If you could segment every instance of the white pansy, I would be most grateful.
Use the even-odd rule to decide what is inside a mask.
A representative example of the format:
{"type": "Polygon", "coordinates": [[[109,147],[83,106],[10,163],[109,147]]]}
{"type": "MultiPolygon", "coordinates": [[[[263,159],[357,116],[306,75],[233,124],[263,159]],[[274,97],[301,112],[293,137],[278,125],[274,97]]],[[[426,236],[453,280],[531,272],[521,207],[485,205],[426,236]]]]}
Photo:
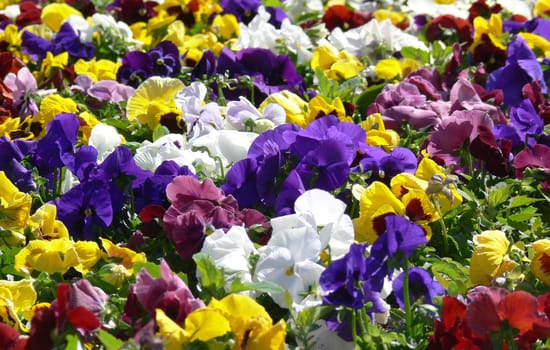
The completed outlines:
{"type": "Polygon", "coordinates": [[[286,113],[280,105],[271,103],[266,106],[263,110],[263,115],[246,97],[240,96],[238,101],[231,101],[227,104],[225,120],[228,129],[243,131],[247,129],[246,125],[247,121],[252,121],[254,126],[252,131],[260,133],[279,125],[283,124],[286,120],[286,113]]]}
{"type": "MultiPolygon", "coordinates": [[[[213,157],[218,157],[222,163],[225,171],[226,172],[232,164],[242,159],[246,158],[249,149],[252,143],[258,135],[258,134],[250,132],[244,132],[233,130],[213,130],[208,133],[189,141],[190,147],[206,147],[213,157]]],[[[216,164],[218,174],[221,174],[221,169],[220,164],[216,164]]]]}
{"type": "Polygon", "coordinates": [[[296,23],[300,16],[302,16],[307,13],[319,13],[319,19],[324,11],[324,6],[322,0],[285,0],[284,5],[285,11],[289,18],[295,23],[296,23]]]}
{"type": "Polygon", "coordinates": [[[122,143],[122,137],[113,126],[108,125],[101,123],[96,124],[92,130],[88,141],[88,145],[93,146],[98,152],[98,162],[102,162],[106,157],[114,151],[114,149],[122,143]]]}
{"type": "Polygon", "coordinates": [[[3,10],[0,10],[0,14],[2,14],[11,19],[14,20],[21,14],[21,12],[19,4],[12,4],[14,5],[10,5],[6,6],[3,10]]]}
{"type": "Polygon", "coordinates": [[[315,226],[320,228],[319,235],[322,249],[329,247],[332,260],[338,259],[342,257],[349,251],[349,246],[354,242],[354,231],[352,219],[345,213],[346,204],[328,192],[320,189],[313,189],[305,192],[297,198],[294,205],[295,213],[302,215],[310,214],[314,219],[315,226]]]}
{"type": "Polygon", "coordinates": [[[142,42],[133,39],[133,32],[127,24],[121,21],[117,21],[112,15],[106,14],[96,13],[92,15],[91,20],[94,32],[99,32],[104,37],[109,38],[113,41],[124,41],[128,46],[129,50],[139,49],[143,44],[142,42]]]}
{"type": "Polygon", "coordinates": [[[180,166],[187,165],[192,172],[196,172],[195,167],[200,164],[202,168],[208,171],[215,169],[215,161],[209,157],[206,152],[196,151],[192,151],[186,147],[187,143],[183,135],[177,134],[168,134],[153,142],[147,140],[142,143],[142,146],[137,149],[134,159],[137,165],[146,170],[155,171],[158,166],[168,159],[174,161],[180,166]]]}
{"type": "Polygon", "coordinates": [[[287,18],[281,22],[281,28],[279,32],[284,41],[284,46],[291,52],[297,55],[297,63],[302,64],[311,60],[312,54],[313,45],[311,40],[309,36],[305,33],[303,29],[299,26],[292,24],[290,20],[287,18]]]}
{"type": "Polygon", "coordinates": [[[86,19],[80,16],[76,15],[71,15],[67,18],[66,22],[68,22],[74,30],[78,33],[79,37],[81,43],[91,42],[93,38],[93,28],[86,19]]]}
{"type": "Polygon", "coordinates": [[[517,14],[522,15],[529,19],[533,18],[533,11],[536,1],[537,0],[525,0],[521,1],[513,0],[498,0],[499,5],[501,5],[504,10],[509,12],[513,14],[517,14]]]}
{"type": "Polygon", "coordinates": [[[244,227],[240,226],[233,226],[226,233],[220,229],[216,230],[211,234],[206,237],[201,252],[205,253],[212,258],[216,266],[224,269],[225,279],[229,286],[234,278],[238,278],[243,282],[251,282],[252,280],[250,271],[251,267],[249,262],[251,256],[258,253],[251,240],[250,240],[244,227]]]}
{"type": "Polygon", "coordinates": [[[206,134],[213,130],[222,129],[223,119],[221,109],[216,102],[212,102],[205,104],[204,102],[207,92],[206,86],[201,82],[194,82],[180,91],[176,96],[175,101],[177,107],[182,110],[182,117],[187,127],[187,134],[189,141],[206,134]]]}
{"type": "Polygon", "coordinates": [[[261,48],[273,50],[277,47],[277,38],[279,37],[278,30],[271,24],[269,22],[271,15],[267,12],[263,6],[259,6],[257,15],[247,24],[239,23],[240,33],[239,38],[235,44],[233,49],[254,48],[261,48]]]}
{"type": "Polygon", "coordinates": [[[407,6],[404,7],[404,11],[408,13],[412,16],[421,15],[427,15],[432,17],[436,17],[442,15],[448,14],[452,14],[457,17],[464,18],[468,18],[469,13],[468,10],[471,5],[473,1],[472,0],[462,1],[456,1],[451,4],[439,4],[434,0],[408,0],[407,6]]]}
{"type": "Polygon", "coordinates": [[[376,20],[372,20],[362,26],[354,28],[344,32],[338,27],[333,30],[326,40],[339,50],[345,50],[358,57],[371,55],[380,45],[392,52],[399,51],[404,47],[411,46],[428,52],[427,46],[415,36],[407,33],[393,25],[389,19],[381,22],[376,20]]]}
{"type": "MultiPolygon", "coordinates": [[[[254,279],[258,281],[268,281],[280,285],[291,297],[294,304],[300,304],[311,287],[318,283],[320,275],[325,268],[317,263],[321,249],[321,243],[315,225],[315,221],[311,215],[303,215],[293,214],[275,218],[271,220],[273,230],[271,238],[266,246],[260,248],[260,257],[256,265],[254,279]]],[[[286,308],[288,307],[285,298],[285,293],[270,294],[274,301],[280,306],[286,308]]]]}

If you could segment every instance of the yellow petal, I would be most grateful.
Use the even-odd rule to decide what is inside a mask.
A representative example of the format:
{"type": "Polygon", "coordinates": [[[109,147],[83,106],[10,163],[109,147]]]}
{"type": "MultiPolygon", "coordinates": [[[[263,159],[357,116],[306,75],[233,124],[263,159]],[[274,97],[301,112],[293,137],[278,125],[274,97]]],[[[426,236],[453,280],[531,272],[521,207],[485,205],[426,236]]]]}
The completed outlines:
{"type": "Polygon", "coordinates": [[[190,313],[185,320],[185,331],[191,342],[197,340],[203,341],[207,341],[222,336],[231,331],[231,327],[229,322],[219,310],[208,308],[200,308],[190,313]]]}
{"type": "Polygon", "coordinates": [[[62,3],[51,3],[44,7],[41,13],[41,17],[42,23],[46,25],[50,28],[55,32],[59,31],[62,25],[69,16],[74,15],[78,16],[83,17],[82,13],[69,5],[62,3]]]}

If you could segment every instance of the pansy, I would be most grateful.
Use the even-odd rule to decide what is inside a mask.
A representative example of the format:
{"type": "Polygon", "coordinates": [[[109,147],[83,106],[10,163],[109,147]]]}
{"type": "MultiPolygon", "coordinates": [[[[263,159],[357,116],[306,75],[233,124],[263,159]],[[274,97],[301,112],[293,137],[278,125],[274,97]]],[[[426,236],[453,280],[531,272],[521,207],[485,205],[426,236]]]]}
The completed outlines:
{"type": "Polygon", "coordinates": [[[167,134],[152,142],[145,140],[136,150],[134,158],[137,165],[146,170],[154,171],[165,161],[171,160],[180,166],[186,166],[194,173],[196,172],[195,168],[200,166],[207,174],[216,172],[216,163],[205,151],[192,151],[182,135],[174,134],[167,134]]]}
{"type": "Polygon", "coordinates": [[[68,17],[72,15],[76,15],[82,17],[81,13],[73,7],[63,3],[52,3],[54,4],[49,4],[42,9],[41,16],[42,23],[43,23],[49,27],[55,32],[59,31],[63,23],[68,17]]]}
{"type": "Polygon", "coordinates": [[[225,112],[225,121],[232,128],[236,130],[243,131],[247,129],[247,125],[252,125],[248,129],[257,132],[262,132],[267,129],[271,129],[276,126],[284,123],[286,118],[286,114],[280,105],[273,103],[267,104],[263,109],[264,113],[263,114],[249,101],[244,97],[240,97],[238,101],[232,101],[228,102],[225,112]]]}
{"type": "Polygon", "coordinates": [[[205,342],[224,335],[231,331],[230,323],[219,311],[204,307],[195,310],[189,314],[185,320],[185,323],[175,322],[160,308],[156,309],[155,314],[155,320],[165,348],[169,350],[177,350],[188,343],[196,341],[205,342]]]}
{"type": "Polygon", "coordinates": [[[382,116],[378,113],[374,113],[367,116],[363,122],[359,125],[367,132],[367,137],[366,144],[373,146],[381,146],[387,151],[393,150],[400,143],[400,139],[399,134],[395,131],[391,129],[386,129],[382,116]]]}
{"type": "Polygon", "coordinates": [[[18,281],[0,280],[0,320],[5,323],[22,330],[26,330],[26,328],[21,320],[25,313],[31,310],[32,306],[37,302],[37,294],[30,279],[23,279],[18,281]]]}
{"type": "Polygon", "coordinates": [[[550,240],[546,239],[541,239],[532,243],[533,249],[535,255],[531,263],[531,270],[536,277],[542,281],[547,285],[550,285],[550,240]]]}
{"type": "Polygon", "coordinates": [[[215,261],[216,267],[223,268],[225,275],[225,279],[228,285],[236,278],[243,282],[252,282],[250,257],[258,254],[257,250],[248,236],[244,227],[240,226],[232,226],[226,233],[220,229],[207,236],[201,249],[201,252],[205,253],[215,261]]]}
{"type": "Polygon", "coordinates": [[[342,305],[357,309],[363,308],[369,302],[373,302],[373,308],[368,312],[383,312],[385,309],[381,301],[378,291],[374,290],[368,281],[369,277],[366,270],[367,263],[366,252],[367,245],[354,243],[350,247],[349,252],[343,257],[332,262],[325,271],[321,274],[319,282],[321,287],[327,294],[323,297],[323,303],[331,305],[342,305]]]}
{"type": "Polygon", "coordinates": [[[474,236],[475,247],[470,262],[470,277],[473,284],[478,285],[488,285],[496,278],[501,276],[515,267],[516,263],[511,260],[507,255],[510,244],[503,231],[494,230],[490,230],[474,236]]]}
{"type": "Polygon", "coordinates": [[[153,76],[142,83],[136,90],[135,94],[129,100],[126,108],[127,118],[131,120],[137,119],[143,125],[147,125],[152,131],[159,125],[165,123],[165,118],[174,113],[176,119],[181,119],[181,111],[175,106],[175,96],[184,86],[180,80],[172,78],[165,78],[153,76]]]}
{"type": "Polygon", "coordinates": [[[56,273],[64,274],[72,267],[76,267],[80,263],[77,252],[72,241],[68,239],[59,238],[47,241],[45,240],[32,240],[15,256],[15,268],[20,271],[31,271],[35,270],[47,272],[51,274],[56,273]]]}
{"type": "Polygon", "coordinates": [[[265,222],[264,216],[256,211],[251,209],[239,211],[238,204],[234,197],[224,195],[222,190],[216,187],[210,179],[205,179],[202,183],[190,176],[178,176],[166,188],[167,197],[172,203],[163,216],[164,228],[168,238],[175,244],[177,253],[184,259],[190,259],[194,253],[199,252],[207,235],[216,229],[228,230],[231,226],[245,224],[247,227],[254,224],[261,224],[265,222]]]}
{"type": "Polygon", "coordinates": [[[550,331],[550,322],[545,313],[539,311],[537,298],[528,292],[520,290],[511,292],[505,289],[493,287],[477,287],[471,291],[468,295],[469,302],[466,317],[469,326],[473,333],[478,336],[484,336],[493,331],[497,331],[503,327],[505,322],[516,332],[513,339],[517,345],[528,345],[538,339],[546,339],[550,331]]]}
{"type": "MultiPolygon", "coordinates": [[[[431,304],[434,297],[443,295],[444,293],[443,287],[431,276],[429,272],[421,268],[413,267],[408,270],[409,278],[409,285],[410,301],[415,302],[418,298],[423,298],[423,303],[427,304],[431,304]]],[[[397,303],[401,308],[405,308],[404,295],[404,271],[393,281],[393,290],[397,303]]]]}
{"type": "Polygon", "coordinates": [[[313,50],[312,58],[310,65],[313,70],[321,69],[326,77],[332,80],[342,80],[349,79],[358,75],[364,68],[361,62],[354,56],[346,50],[339,50],[328,43],[313,50]]]}
{"type": "Polygon", "coordinates": [[[266,281],[278,284],[291,296],[292,305],[287,305],[285,298],[285,293],[271,293],[271,297],[280,306],[285,308],[294,307],[294,304],[300,304],[308,290],[317,282],[324,268],[317,263],[321,249],[321,242],[313,216],[309,213],[302,214],[292,214],[271,219],[271,225],[273,229],[271,237],[267,244],[259,250],[260,256],[256,265],[253,278],[257,281],[266,281]]]}
{"type": "Polygon", "coordinates": [[[87,144],[96,148],[98,153],[97,159],[100,163],[119,146],[123,142],[123,137],[118,133],[116,129],[112,126],[101,123],[99,123],[92,128],[91,134],[87,144]]]}
{"type": "Polygon", "coordinates": [[[7,230],[11,229],[22,233],[26,226],[29,218],[32,201],[30,195],[31,194],[20,192],[16,187],[7,177],[4,171],[0,171],[0,213],[2,214],[0,220],[0,226],[7,230]]]}
{"type": "Polygon", "coordinates": [[[526,84],[535,81],[539,81],[542,93],[546,92],[546,85],[543,76],[542,69],[535,55],[523,38],[518,36],[508,46],[508,54],[505,65],[491,73],[487,80],[487,90],[502,89],[504,93],[504,105],[508,107],[519,105],[523,99],[522,92],[522,87],[526,84]]]}
{"type": "Polygon", "coordinates": [[[80,59],[76,61],[74,66],[75,72],[80,75],[86,75],[90,77],[94,83],[96,83],[101,80],[116,80],[116,73],[122,63],[116,62],[106,59],[98,59],[94,57],[90,60],[80,59]]]}
{"type": "MultiPolygon", "coordinates": [[[[173,273],[169,265],[162,259],[160,265],[161,278],[154,278],[146,269],[142,269],[136,276],[136,283],[132,286],[137,300],[141,305],[150,315],[154,314],[156,309],[160,309],[164,311],[169,318],[179,323],[183,322],[190,313],[195,310],[204,306],[204,303],[199,299],[194,297],[187,285],[177,276],[173,273]]],[[[127,304],[132,301],[129,297],[127,304]]]]}
{"type": "Polygon", "coordinates": [[[251,349],[258,349],[281,350],[285,347],[286,327],[286,323],[283,318],[274,324],[272,318],[265,308],[250,297],[237,294],[231,294],[219,300],[213,298],[208,305],[208,309],[218,310],[229,322],[231,329],[235,336],[235,348],[239,348],[245,346],[251,349]]]}
{"type": "Polygon", "coordinates": [[[56,220],[57,208],[53,205],[49,203],[45,203],[32,214],[29,219],[29,228],[31,233],[35,239],[51,239],[62,238],[66,239],[69,237],[67,228],[65,226],[60,220],[56,220]]]}
{"type": "Polygon", "coordinates": [[[319,232],[319,237],[321,241],[321,249],[328,249],[331,259],[338,259],[345,255],[354,239],[353,225],[350,217],[345,212],[346,207],[345,203],[335,197],[328,192],[320,189],[311,189],[301,194],[294,203],[294,211],[299,215],[312,215],[319,232]]]}
{"type": "Polygon", "coordinates": [[[525,99],[517,106],[512,106],[510,109],[510,124],[495,126],[494,133],[497,138],[504,138],[509,139],[512,143],[512,147],[517,147],[525,144],[526,143],[532,147],[535,145],[536,141],[535,137],[543,133],[544,125],[544,121],[537,113],[530,99],[525,99]]]}

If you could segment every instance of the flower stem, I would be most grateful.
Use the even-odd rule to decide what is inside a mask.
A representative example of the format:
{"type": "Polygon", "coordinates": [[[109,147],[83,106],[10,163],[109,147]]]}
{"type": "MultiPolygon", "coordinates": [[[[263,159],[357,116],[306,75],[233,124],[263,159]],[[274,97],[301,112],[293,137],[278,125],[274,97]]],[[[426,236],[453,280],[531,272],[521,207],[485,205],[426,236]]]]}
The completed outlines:
{"type": "Polygon", "coordinates": [[[404,266],[404,271],[403,294],[403,298],[405,310],[406,332],[406,338],[410,338],[412,334],[412,311],[410,299],[409,286],[409,263],[408,259],[405,259],[404,266]]]}

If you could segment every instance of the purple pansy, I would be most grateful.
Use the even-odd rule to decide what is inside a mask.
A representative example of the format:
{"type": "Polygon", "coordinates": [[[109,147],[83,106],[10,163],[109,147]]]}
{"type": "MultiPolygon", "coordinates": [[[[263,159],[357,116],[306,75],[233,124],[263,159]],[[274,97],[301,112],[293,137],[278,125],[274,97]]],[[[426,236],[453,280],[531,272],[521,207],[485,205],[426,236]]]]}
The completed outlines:
{"type": "MultiPolygon", "coordinates": [[[[410,300],[413,302],[422,297],[425,304],[431,304],[434,297],[444,295],[444,290],[440,283],[433,279],[429,272],[421,268],[413,267],[408,269],[409,279],[409,288],[410,300]]],[[[393,290],[396,301],[400,308],[405,308],[404,297],[404,271],[393,281],[393,290]]]]}
{"type": "Polygon", "coordinates": [[[522,94],[522,89],[524,85],[536,80],[540,83],[542,92],[546,94],[546,86],[541,67],[534,52],[529,47],[525,41],[521,36],[517,36],[508,46],[508,56],[505,66],[493,71],[489,76],[487,80],[487,90],[502,89],[504,94],[504,105],[508,107],[513,106],[518,106],[524,98],[522,94]]]}
{"type": "MultiPolygon", "coordinates": [[[[252,87],[254,90],[253,94],[248,86],[243,83],[238,83],[230,89],[225,87],[222,90],[224,97],[229,100],[238,100],[241,95],[257,105],[269,95],[284,90],[289,90],[300,95],[304,92],[304,84],[303,79],[288,55],[277,55],[270,50],[259,48],[251,48],[243,49],[235,53],[224,47],[220,53],[216,63],[214,55],[205,53],[192,72],[192,76],[197,78],[208,77],[216,73],[227,74],[229,78],[237,79],[243,76],[251,78],[252,87]]],[[[217,84],[212,82],[211,87],[213,91],[217,91],[217,84]]]]}
{"type": "Polygon", "coordinates": [[[355,309],[359,309],[365,306],[369,302],[373,302],[373,308],[368,312],[384,312],[385,308],[380,299],[378,291],[374,291],[368,281],[369,277],[367,273],[367,259],[365,255],[367,245],[354,243],[350,246],[349,251],[343,258],[333,261],[321,275],[319,281],[320,287],[329,294],[323,295],[323,302],[330,305],[347,306],[355,309]]]}
{"type": "Polygon", "coordinates": [[[175,77],[181,72],[181,62],[178,49],[176,45],[169,41],[161,41],[158,45],[151,49],[146,53],[139,51],[129,51],[122,59],[122,65],[117,72],[117,81],[124,84],[127,84],[135,88],[145,80],[150,77],[155,75],[163,77],[175,77]]]}
{"type": "MultiPolygon", "coordinates": [[[[32,174],[32,170],[25,168],[21,162],[28,153],[28,147],[19,147],[19,145],[25,146],[25,144],[31,142],[31,141],[17,141],[13,142],[3,135],[0,139],[0,170],[5,172],[6,176],[10,179],[19,190],[25,192],[36,191],[36,186],[32,174]]],[[[32,141],[32,144],[36,145],[36,141],[32,141]]]]}
{"type": "Polygon", "coordinates": [[[536,142],[534,136],[542,134],[544,130],[544,121],[537,113],[532,103],[529,99],[525,99],[516,107],[510,107],[510,124],[502,125],[496,125],[493,131],[496,138],[499,139],[509,139],[512,143],[512,147],[517,147],[525,144],[526,143],[532,147],[536,142]]]}
{"type": "Polygon", "coordinates": [[[382,181],[389,185],[392,178],[396,175],[403,172],[414,174],[417,167],[417,159],[413,152],[407,148],[401,147],[397,147],[388,154],[382,147],[368,146],[363,149],[363,155],[359,162],[360,163],[351,170],[357,172],[370,173],[370,177],[366,181],[371,184],[374,181],[382,181]]]}

